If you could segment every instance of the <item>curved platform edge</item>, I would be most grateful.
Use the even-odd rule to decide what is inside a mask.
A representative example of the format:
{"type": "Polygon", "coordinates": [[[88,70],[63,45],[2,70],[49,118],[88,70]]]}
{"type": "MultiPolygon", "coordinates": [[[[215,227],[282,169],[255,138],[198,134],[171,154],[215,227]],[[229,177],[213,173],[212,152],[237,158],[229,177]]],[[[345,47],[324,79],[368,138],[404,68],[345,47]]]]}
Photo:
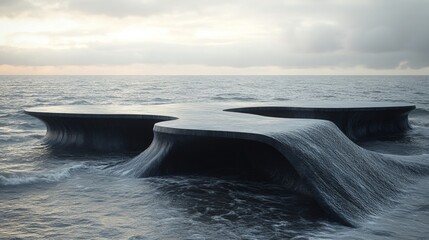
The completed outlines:
{"type": "Polygon", "coordinates": [[[142,151],[148,147],[152,141],[153,137],[153,127],[157,122],[177,119],[173,117],[150,115],[131,115],[97,114],[72,114],[25,111],[25,113],[37,118],[45,124],[47,131],[43,140],[48,147],[54,149],[63,149],[85,151],[101,151],[105,152],[130,151],[142,151]]]}

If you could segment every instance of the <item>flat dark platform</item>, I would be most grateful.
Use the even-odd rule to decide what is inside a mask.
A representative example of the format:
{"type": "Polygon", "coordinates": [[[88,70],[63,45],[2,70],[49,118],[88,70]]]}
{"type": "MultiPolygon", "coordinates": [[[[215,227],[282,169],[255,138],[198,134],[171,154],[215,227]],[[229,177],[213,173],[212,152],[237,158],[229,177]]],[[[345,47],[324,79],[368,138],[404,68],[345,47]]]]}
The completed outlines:
{"type": "Polygon", "coordinates": [[[224,103],[202,104],[193,103],[131,106],[91,105],[56,106],[27,109],[25,112],[42,120],[47,127],[46,143],[54,149],[58,148],[92,150],[107,152],[111,151],[140,150],[140,154],[132,160],[116,165],[109,170],[116,174],[143,177],[177,174],[218,175],[251,176],[277,183],[292,190],[312,196],[329,216],[345,224],[354,226],[386,205],[394,204],[393,199],[417,173],[421,174],[429,172],[429,167],[419,162],[401,161],[404,156],[385,155],[365,150],[352,142],[369,138],[401,133],[409,129],[408,116],[409,112],[415,109],[414,105],[403,103],[373,102],[288,102],[279,103],[224,103]]]}
{"type": "MultiPolygon", "coordinates": [[[[52,144],[61,142],[67,145],[81,145],[85,142],[89,146],[91,141],[83,141],[87,138],[94,137],[97,128],[102,128],[98,134],[109,130],[113,136],[116,130],[121,131],[120,137],[127,137],[127,132],[133,133],[143,128],[138,139],[145,138],[141,150],[150,143],[152,136],[152,127],[156,131],[172,134],[176,133],[192,135],[217,134],[240,138],[240,134],[266,135],[272,132],[284,132],[291,131],[304,125],[314,124],[322,120],[328,120],[334,123],[352,140],[358,140],[383,134],[392,134],[408,130],[408,113],[416,107],[412,104],[387,102],[290,102],[281,103],[213,103],[205,104],[195,103],[123,106],[119,105],[77,105],[38,107],[25,110],[27,114],[34,116],[45,122],[48,128],[48,138],[52,144]],[[65,135],[72,133],[82,144],[65,141],[65,135]],[[58,131],[63,131],[61,140],[56,136],[58,131]]],[[[110,143],[110,148],[116,148],[110,143]]],[[[103,141],[97,137],[99,141],[103,141]]]]}

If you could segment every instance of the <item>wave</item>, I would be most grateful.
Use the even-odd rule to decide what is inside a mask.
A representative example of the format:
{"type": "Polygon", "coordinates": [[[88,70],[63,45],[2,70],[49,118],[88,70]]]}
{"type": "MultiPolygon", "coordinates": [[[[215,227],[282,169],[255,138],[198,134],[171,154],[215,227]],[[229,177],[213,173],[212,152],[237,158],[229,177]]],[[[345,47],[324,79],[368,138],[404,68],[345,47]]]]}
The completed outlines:
{"type": "Polygon", "coordinates": [[[418,108],[414,110],[408,115],[412,118],[415,117],[418,117],[429,116],[429,111],[425,109],[421,108],[418,108]]]}
{"type": "Polygon", "coordinates": [[[427,127],[425,128],[429,127],[429,121],[425,119],[410,119],[410,121],[409,121],[412,126],[427,127]]]}
{"type": "Polygon", "coordinates": [[[87,105],[91,104],[91,103],[85,100],[77,100],[72,102],[71,101],[70,105],[87,105]]]}
{"type": "Polygon", "coordinates": [[[108,170],[114,174],[138,177],[144,177],[168,175],[234,175],[255,180],[266,180],[280,184],[287,188],[314,198],[329,216],[338,221],[351,226],[357,226],[371,216],[394,205],[396,199],[403,194],[403,190],[421,176],[429,174],[429,155],[413,156],[399,156],[375,153],[364,149],[356,145],[343,134],[334,124],[328,121],[319,121],[293,131],[271,133],[266,136],[256,136],[247,134],[230,136],[211,134],[213,136],[202,136],[175,134],[156,132],[152,144],[142,153],[130,161],[112,167],[108,170]]]}
{"type": "Polygon", "coordinates": [[[210,98],[211,100],[220,101],[238,101],[245,102],[258,101],[259,99],[238,93],[226,93],[222,94],[218,94],[210,98]]]}
{"type": "Polygon", "coordinates": [[[429,127],[429,111],[425,109],[419,108],[417,108],[409,114],[410,119],[410,123],[414,126],[418,126],[429,127]]]}
{"type": "Polygon", "coordinates": [[[161,98],[158,97],[150,99],[150,102],[154,102],[161,103],[171,102],[172,100],[168,98],[161,98]]]}
{"type": "Polygon", "coordinates": [[[274,101],[289,101],[292,99],[288,98],[281,97],[277,97],[272,99],[274,101]]]}
{"type": "Polygon", "coordinates": [[[26,174],[18,173],[0,173],[0,186],[11,186],[24,185],[42,183],[54,183],[59,182],[65,179],[70,177],[73,172],[82,169],[86,169],[89,167],[84,164],[78,164],[55,170],[45,173],[24,173],[26,174]]]}
{"type": "Polygon", "coordinates": [[[257,101],[258,99],[250,97],[230,97],[214,96],[216,97],[211,97],[210,100],[221,101],[237,101],[248,102],[257,101]]]}

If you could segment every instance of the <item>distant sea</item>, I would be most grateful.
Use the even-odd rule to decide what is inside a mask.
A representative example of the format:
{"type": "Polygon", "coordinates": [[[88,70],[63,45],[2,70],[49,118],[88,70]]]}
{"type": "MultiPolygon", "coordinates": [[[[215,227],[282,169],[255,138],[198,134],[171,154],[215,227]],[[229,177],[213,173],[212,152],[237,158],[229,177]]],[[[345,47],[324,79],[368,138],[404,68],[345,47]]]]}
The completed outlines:
{"type": "Polygon", "coordinates": [[[418,107],[410,115],[411,130],[400,136],[387,136],[386,138],[357,143],[362,147],[378,152],[399,155],[416,155],[429,154],[429,76],[0,76],[0,239],[289,239],[426,239],[429,235],[429,178],[425,177],[415,182],[397,202],[395,206],[370,216],[359,227],[351,228],[330,220],[313,200],[268,182],[255,182],[236,179],[195,176],[177,176],[142,178],[120,177],[105,171],[106,166],[132,159],[140,152],[104,153],[73,152],[67,151],[53,152],[43,144],[43,137],[47,129],[40,121],[23,113],[24,109],[37,106],[102,104],[135,105],[195,102],[286,102],[291,100],[332,101],[383,101],[412,103],[418,107]]]}

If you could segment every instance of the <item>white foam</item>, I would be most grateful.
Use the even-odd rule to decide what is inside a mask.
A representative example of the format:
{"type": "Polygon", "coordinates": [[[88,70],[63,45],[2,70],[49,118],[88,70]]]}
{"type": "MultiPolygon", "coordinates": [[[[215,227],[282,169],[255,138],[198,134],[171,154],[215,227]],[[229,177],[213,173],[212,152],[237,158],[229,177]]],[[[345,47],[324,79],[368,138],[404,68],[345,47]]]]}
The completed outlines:
{"type": "Polygon", "coordinates": [[[12,186],[29,184],[40,183],[53,183],[61,181],[71,176],[71,173],[79,169],[85,169],[89,167],[84,164],[79,164],[77,165],[70,165],[63,168],[52,170],[48,172],[44,173],[33,173],[17,174],[19,173],[11,174],[0,174],[0,186],[12,186]]]}

